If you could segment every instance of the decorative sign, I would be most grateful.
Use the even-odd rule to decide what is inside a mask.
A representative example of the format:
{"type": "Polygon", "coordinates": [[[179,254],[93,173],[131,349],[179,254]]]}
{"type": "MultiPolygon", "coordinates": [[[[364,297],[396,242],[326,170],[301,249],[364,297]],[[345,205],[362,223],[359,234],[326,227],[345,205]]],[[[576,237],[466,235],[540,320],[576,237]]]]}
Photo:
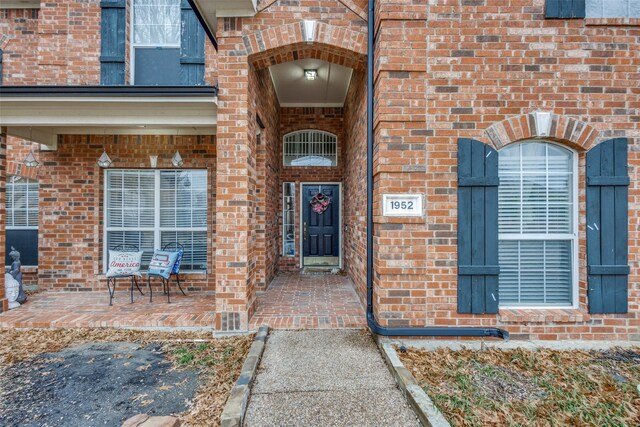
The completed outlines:
{"type": "Polygon", "coordinates": [[[421,194],[383,194],[383,216],[402,217],[419,217],[423,216],[423,198],[421,194]]]}

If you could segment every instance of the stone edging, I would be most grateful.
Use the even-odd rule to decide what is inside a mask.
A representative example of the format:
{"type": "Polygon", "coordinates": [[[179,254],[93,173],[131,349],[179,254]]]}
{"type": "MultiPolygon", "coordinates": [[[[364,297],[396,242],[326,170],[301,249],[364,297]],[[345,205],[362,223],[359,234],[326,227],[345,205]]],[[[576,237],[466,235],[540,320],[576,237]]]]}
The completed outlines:
{"type": "Polygon", "coordinates": [[[241,374],[232,389],[220,419],[221,427],[241,427],[244,419],[250,393],[250,389],[263,353],[269,328],[266,326],[261,326],[251,346],[248,354],[242,367],[241,374]]]}
{"type": "Polygon", "coordinates": [[[400,389],[419,419],[420,423],[426,427],[451,427],[449,423],[444,416],[433,403],[426,393],[418,384],[416,380],[408,369],[403,365],[391,343],[391,341],[382,337],[376,337],[376,341],[381,352],[386,362],[400,389]]]}

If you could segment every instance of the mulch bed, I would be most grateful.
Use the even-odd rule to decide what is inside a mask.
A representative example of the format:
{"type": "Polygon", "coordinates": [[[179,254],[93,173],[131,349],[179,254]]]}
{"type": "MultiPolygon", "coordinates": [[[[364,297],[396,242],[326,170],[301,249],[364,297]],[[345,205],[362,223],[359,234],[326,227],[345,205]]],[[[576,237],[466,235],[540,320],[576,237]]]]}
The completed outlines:
{"type": "MultiPolygon", "coordinates": [[[[204,426],[219,425],[219,418],[230,391],[239,374],[246,355],[253,340],[253,336],[242,336],[218,339],[213,339],[210,333],[137,331],[114,329],[58,329],[56,330],[0,330],[0,378],[14,377],[21,372],[17,368],[31,366],[41,366],[49,360],[54,361],[52,367],[44,367],[46,372],[57,367],[54,353],[83,344],[113,342],[138,344],[140,349],[161,352],[163,360],[172,365],[170,370],[189,370],[197,373],[199,386],[194,398],[187,403],[187,410],[178,415],[185,426],[204,426]]],[[[11,393],[11,384],[5,384],[0,392],[7,395],[11,393]]],[[[170,394],[173,386],[167,385],[162,387],[170,394]]],[[[58,369],[69,366],[61,360],[58,369]]],[[[141,396],[138,402],[145,403],[145,398],[141,396]]],[[[138,412],[145,413],[144,404],[138,412]]]]}
{"type": "Polygon", "coordinates": [[[451,424],[457,426],[640,426],[640,348],[626,349],[618,348],[602,351],[561,351],[542,349],[534,351],[521,349],[511,350],[452,350],[444,348],[434,351],[411,349],[399,354],[402,361],[451,424]]]}

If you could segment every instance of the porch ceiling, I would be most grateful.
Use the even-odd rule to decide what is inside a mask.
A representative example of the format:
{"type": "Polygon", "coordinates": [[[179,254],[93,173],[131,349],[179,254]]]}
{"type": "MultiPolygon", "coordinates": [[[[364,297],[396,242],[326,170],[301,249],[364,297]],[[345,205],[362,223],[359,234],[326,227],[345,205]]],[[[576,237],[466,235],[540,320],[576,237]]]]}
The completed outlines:
{"type": "Polygon", "coordinates": [[[281,107],[306,107],[310,106],[331,107],[342,107],[345,101],[353,69],[318,59],[308,58],[275,65],[269,67],[278,98],[281,107]],[[309,81],[305,77],[305,70],[317,70],[317,79],[309,81]]]}
{"type": "Polygon", "coordinates": [[[7,127],[10,135],[26,138],[55,149],[58,134],[168,134],[191,135],[212,135],[216,133],[217,111],[217,96],[215,88],[209,87],[82,87],[18,87],[4,86],[0,91],[0,125],[7,127]]]}

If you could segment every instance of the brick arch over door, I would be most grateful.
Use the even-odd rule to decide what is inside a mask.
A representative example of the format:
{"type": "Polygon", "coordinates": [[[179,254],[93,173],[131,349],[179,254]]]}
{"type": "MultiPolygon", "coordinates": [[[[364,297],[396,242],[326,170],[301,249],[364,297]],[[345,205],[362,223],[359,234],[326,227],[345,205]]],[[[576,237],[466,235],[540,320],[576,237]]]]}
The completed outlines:
{"type": "Polygon", "coordinates": [[[273,65],[308,58],[320,59],[329,62],[362,71],[366,70],[367,38],[366,33],[315,21],[315,30],[312,43],[306,40],[306,30],[304,21],[269,28],[243,37],[243,41],[250,61],[257,69],[263,69],[273,65]]]}
{"type": "Polygon", "coordinates": [[[539,138],[555,141],[569,146],[579,151],[587,151],[595,142],[599,135],[599,131],[588,123],[572,117],[558,115],[548,112],[533,112],[528,114],[510,117],[493,125],[485,130],[485,136],[494,148],[498,150],[509,144],[528,139],[539,138]]]}

